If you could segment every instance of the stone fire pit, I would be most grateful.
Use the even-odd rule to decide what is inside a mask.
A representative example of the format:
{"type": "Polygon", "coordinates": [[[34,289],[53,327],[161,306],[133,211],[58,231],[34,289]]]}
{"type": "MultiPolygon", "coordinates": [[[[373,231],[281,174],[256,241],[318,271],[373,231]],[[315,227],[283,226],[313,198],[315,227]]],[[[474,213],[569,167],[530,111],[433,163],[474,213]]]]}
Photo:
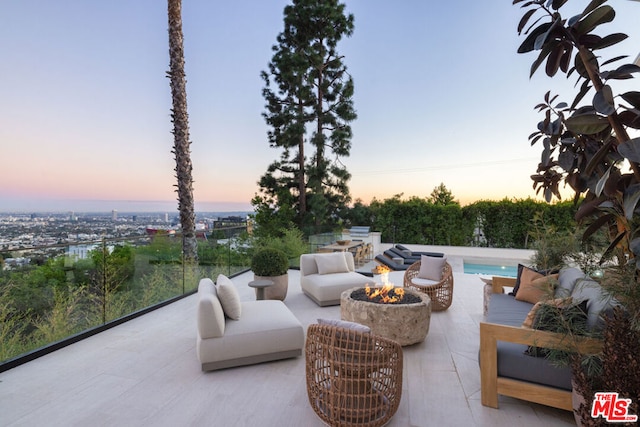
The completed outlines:
{"type": "Polygon", "coordinates": [[[395,341],[404,346],[421,342],[425,339],[429,329],[431,312],[431,301],[428,295],[405,288],[405,293],[414,295],[419,298],[420,302],[408,304],[385,304],[359,300],[351,297],[352,292],[360,288],[356,287],[345,291],[341,295],[341,319],[362,324],[370,327],[372,333],[395,341]]]}

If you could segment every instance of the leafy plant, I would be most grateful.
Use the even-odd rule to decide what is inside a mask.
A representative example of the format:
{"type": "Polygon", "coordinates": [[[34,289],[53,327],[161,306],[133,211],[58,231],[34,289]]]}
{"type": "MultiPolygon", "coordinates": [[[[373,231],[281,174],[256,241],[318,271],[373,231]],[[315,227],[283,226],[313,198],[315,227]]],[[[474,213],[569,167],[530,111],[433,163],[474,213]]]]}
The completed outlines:
{"type": "Polygon", "coordinates": [[[287,273],[289,264],[286,254],[281,250],[273,248],[263,248],[255,252],[251,261],[251,269],[255,275],[269,277],[282,275],[287,273]]]}
{"type": "Polygon", "coordinates": [[[278,237],[270,236],[259,237],[252,242],[252,245],[256,251],[265,248],[270,248],[279,250],[285,253],[287,259],[292,260],[298,259],[300,255],[307,252],[308,248],[308,243],[303,238],[302,232],[294,227],[283,231],[282,235],[278,237]]]}
{"type": "MultiPolygon", "coordinates": [[[[600,36],[594,32],[615,19],[615,10],[603,0],[593,0],[580,12],[565,20],[559,11],[569,0],[514,0],[513,4],[523,3],[521,7],[527,9],[518,25],[518,32],[527,36],[518,49],[519,53],[540,51],[531,68],[532,76],[544,62],[546,75],[552,77],[560,71],[577,77],[578,92],[570,105],[547,92],[537,108],[545,117],[529,137],[531,144],[542,143],[542,160],[532,178],[538,191],[543,191],[547,202],[554,197],[560,198],[559,183],[565,181],[575,192],[575,202],[583,197],[575,217],[586,225],[583,241],[602,230],[608,238],[601,250],[600,263],[605,266],[601,284],[626,308],[627,322],[612,323],[611,317],[605,320],[609,332],[604,338],[605,351],[602,356],[603,369],[619,369],[633,361],[637,367],[637,353],[640,325],[639,301],[640,231],[637,206],[640,199],[640,138],[631,138],[628,129],[640,129],[640,92],[630,91],[615,96],[612,85],[615,81],[632,79],[640,70],[637,64],[626,63],[614,66],[628,56],[606,57],[602,50],[626,40],[627,34],[616,33],[600,36]],[[631,337],[634,345],[620,346],[614,340],[621,336],[631,337]]],[[[621,391],[624,385],[619,379],[607,383],[611,391],[621,391]]],[[[630,397],[640,396],[640,385],[636,384],[634,389],[626,389],[630,397]]],[[[587,375],[576,375],[579,380],[589,379],[587,375]]],[[[590,421],[586,414],[582,414],[585,421],[590,421]]],[[[578,365],[575,372],[581,373],[578,365]]]]}
{"type": "Polygon", "coordinates": [[[542,212],[537,212],[532,221],[533,230],[528,233],[533,241],[530,247],[536,251],[531,259],[532,266],[539,270],[556,270],[566,265],[568,259],[576,250],[576,239],[574,235],[567,231],[559,231],[556,226],[547,223],[542,212]]]}
{"type": "MultiPolygon", "coordinates": [[[[600,63],[603,54],[599,52],[626,39],[628,35],[615,33],[602,37],[593,32],[602,25],[611,22],[616,12],[602,0],[592,0],[582,12],[568,19],[563,19],[559,10],[568,0],[530,1],[521,6],[528,9],[518,25],[518,32],[528,35],[517,51],[523,53],[539,50],[539,55],[530,68],[532,76],[546,60],[545,72],[552,77],[560,70],[570,76],[575,74],[580,88],[571,105],[557,101],[558,95],[552,96],[550,91],[545,94],[543,102],[535,107],[544,114],[544,118],[538,125],[538,130],[529,136],[532,145],[542,141],[542,160],[533,179],[538,192],[542,191],[549,202],[553,196],[560,198],[559,183],[564,180],[575,192],[577,201],[584,193],[584,199],[579,208],[577,219],[591,218],[590,227],[586,229],[586,236],[605,226],[611,234],[610,246],[602,253],[604,258],[616,250],[619,262],[640,253],[640,240],[635,225],[634,213],[640,196],[640,138],[630,138],[627,128],[640,129],[640,92],[630,91],[614,97],[611,82],[633,78],[634,73],[640,72],[640,66],[633,64],[625,64],[606,70],[602,68],[627,58],[623,56],[610,58],[600,63]],[[579,106],[583,99],[593,91],[590,103],[579,106]],[[542,14],[532,25],[526,26],[535,14],[542,14]],[[628,173],[624,165],[629,165],[628,173]]],[[[514,5],[525,0],[514,0],[514,5]]]]}

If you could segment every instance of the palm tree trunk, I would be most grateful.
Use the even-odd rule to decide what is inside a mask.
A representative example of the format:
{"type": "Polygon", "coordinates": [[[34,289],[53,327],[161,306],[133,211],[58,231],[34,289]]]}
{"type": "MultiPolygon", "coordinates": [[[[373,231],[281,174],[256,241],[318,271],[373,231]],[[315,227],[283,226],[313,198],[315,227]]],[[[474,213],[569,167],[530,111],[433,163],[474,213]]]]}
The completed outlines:
{"type": "Polygon", "coordinates": [[[195,233],[195,218],[193,194],[192,165],[190,153],[189,131],[186,92],[186,81],[184,69],[184,54],[181,9],[181,0],[168,0],[169,49],[170,57],[170,70],[168,74],[172,95],[172,116],[174,140],[174,146],[172,151],[175,156],[178,200],[179,204],[180,221],[182,229],[183,257],[186,262],[197,262],[197,245],[195,233]]]}

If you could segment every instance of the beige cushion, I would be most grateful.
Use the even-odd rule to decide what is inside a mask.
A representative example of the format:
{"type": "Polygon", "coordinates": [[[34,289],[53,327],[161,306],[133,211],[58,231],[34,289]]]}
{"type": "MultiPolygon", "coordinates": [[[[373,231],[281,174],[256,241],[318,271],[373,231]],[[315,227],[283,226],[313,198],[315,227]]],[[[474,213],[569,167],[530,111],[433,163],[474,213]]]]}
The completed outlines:
{"type": "Polygon", "coordinates": [[[216,282],[217,293],[225,315],[231,319],[235,320],[239,320],[241,315],[241,307],[240,298],[236,289],[231,280],[224,275],[220,274],[217,279],[216,282]]]}
{"type": "Polygon", "coordinates": [[[346,273],[326,274],[328,275],[313,274],[305,276],[301,276],[300,283],[303,292],[314,300],[317,304],[322,306],[329,305],[339,305],[342,292],[354,287],[362,287],[372,282],[372,278],[368,277],[356,272],[351,271],[346,273]]]}
{"type": "Polygon", "coordinates": [[[446,258],[442,257],[434,257],[422,255],[420,269],[417,277],[423,279],[431,280],[436,281],[440,281],[442,277],[442,271],[446,263],[446,258]]]}
{"type": "Polygon", "coordinates": [[[515,296],[516,300],[527,302],[534,304],[540,301],[550,298],[553,294],[554,284],[557,282],[558,274],[546,276],[531,270],[524,270],[522,276],[520,286],[515,296]]]}
{"type": "Polygon", "coordinates": [[[318,269],[318,273],[322,275],[326,274],[343,273],[349,272],[349,270],[344,253],[338,252],[334,253],[317,255],[315,259],[318,269]]]}
{"type": "Polygon", "coordinates": [[[197,319],[198,331],[201,339],[223,337],[225,330],[225,323],[224,312],[216,294],[216,290],[212,280],[207,278],[200,281],[198,292],[199,298],[197,310],[197,319]]]}

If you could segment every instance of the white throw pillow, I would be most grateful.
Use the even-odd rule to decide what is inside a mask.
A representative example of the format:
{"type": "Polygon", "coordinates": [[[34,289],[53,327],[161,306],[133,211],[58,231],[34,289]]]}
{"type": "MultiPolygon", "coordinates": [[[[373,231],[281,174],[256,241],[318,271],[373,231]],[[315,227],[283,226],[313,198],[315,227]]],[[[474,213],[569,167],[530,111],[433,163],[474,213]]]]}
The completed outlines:
{"type": "Polygon", "coordinates": [[[337,273],[342,273],[349,272],[349,270],[346,259],[344,253],[340,252],[334,252],[336,253],[324,254],[319,254],[315,256],[315,260],[317,265],[319,275],[337,273]]]}
{"type": "Polygon", "coordinates": [[[446,258],[442,257],[434,257],[430,256],[422,255],[420,269],[418,275],[419,278],[437,281],[440,281],[442,277],[442,272],[444,267],[446,263],[446,258]]]}
{"type": "Polygon", "coordinates": [[[226,316],[234,320],[238,320],[241,315],[241,305],[239,295],[235,287],[229,278],[221,274],[217,277],[216,284],[217,294],[223,309],[226,316]]]}

